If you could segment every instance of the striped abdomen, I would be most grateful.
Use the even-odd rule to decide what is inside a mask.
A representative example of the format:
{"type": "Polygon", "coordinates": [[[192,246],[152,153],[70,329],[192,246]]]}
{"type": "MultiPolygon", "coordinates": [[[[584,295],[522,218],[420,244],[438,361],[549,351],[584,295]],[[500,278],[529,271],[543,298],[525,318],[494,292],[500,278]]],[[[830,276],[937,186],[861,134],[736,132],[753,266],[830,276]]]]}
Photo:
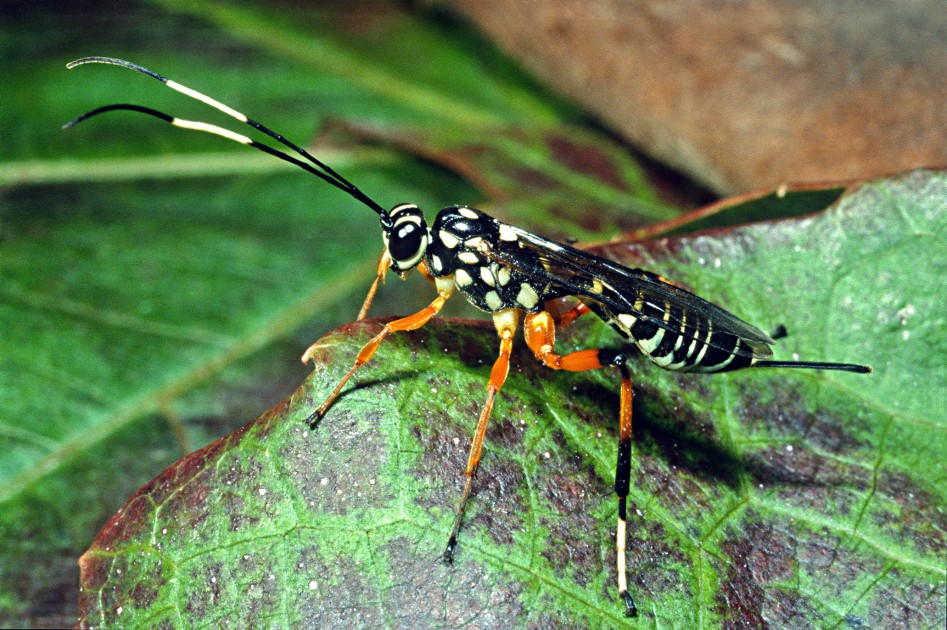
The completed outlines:
{"type": "Polygon", "coordinates": [[[768,346],[761,342],[744,338],[719,326],[715,329],[713,320],[694,311],[685,312],[673,304],[662,304],[663,308],[648,302],[637,302],[637,313],[614,313],[599,303],[589,300],[587,305],[623,336],[635,343],[639,350],[652,361],[665,369],[687,372],[719,372],[751,367],[758,359],[768,357],[771,353],[768,346]]]}

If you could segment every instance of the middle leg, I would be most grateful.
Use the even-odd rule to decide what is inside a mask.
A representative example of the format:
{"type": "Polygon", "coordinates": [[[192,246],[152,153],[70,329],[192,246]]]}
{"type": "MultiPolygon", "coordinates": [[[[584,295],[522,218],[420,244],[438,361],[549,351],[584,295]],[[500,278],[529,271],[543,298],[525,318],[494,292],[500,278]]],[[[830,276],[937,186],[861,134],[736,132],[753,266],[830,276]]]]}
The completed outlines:
{"type": "Polygon", "coordinates": [[[508,374],[512,342],[518,324],[519,312],[514,309],[508,309],[494,313],[494,321],[500,340],[500,350],[499,355],[492,369],[487,388],[488,392],[486,401],[481,411],[469,453],[465,474],[465,484],[456,513],[453,527],[443,555],[448,563],[452,562],[465,510],[472,488],[472,483],[481,458],[483,442],[496,395],[504,383],[508,374]]]}

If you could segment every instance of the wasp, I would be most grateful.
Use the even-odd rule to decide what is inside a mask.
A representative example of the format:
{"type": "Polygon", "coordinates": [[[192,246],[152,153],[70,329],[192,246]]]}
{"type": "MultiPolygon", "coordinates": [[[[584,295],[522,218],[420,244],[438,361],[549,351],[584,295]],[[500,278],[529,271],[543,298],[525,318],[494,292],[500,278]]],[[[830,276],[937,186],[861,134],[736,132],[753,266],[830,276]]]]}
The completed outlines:
{"type": "MultiPolygon", "coordinates": [[[[112,104],[94,109],[66,124],[64,129],[106,112],[125,110],[152,116],[177,127],[213,134],[252,147],[295,165],[353,197],[378,215],[384,247],[375,276],[358,318],[365,318],[380,282],[390,270],[403,279],[415,269],[433,284],[438,296],[420,312],[387,323],[359,352],[353,365],[306,421],[314,428],[359,368],[373,357],[383,340],[393,332],[417,330],[439,313],[447,300],[458,293],[480,310],[491,314],[499,339],[499,352],[487,382],[487,395],[478,419],[465,470],[465,483],[443,557],[453,563],[457,540],[477,470],[494,402],[507,377],[515,333],[522,323],[526,344],[538,360],[552,369],[579,372],[613,367],[620,376],[619,435],[614,489],[618,502],[615,542],[618,594],[629,617],[637,614],[636,604],[628,589],[626,570],[626,499],[630,484],[632,433],[632,383],[627,361],[639,353],[669,371],[714,373],[750,368],[794,368],[869,373],[870,366],[843,363],[770,360],[774,338],[727,311],[653,273],[627,267],[579,249],[547,239],[494,218],[477,209],[461,205],[442,208],[429,226],[419,206],[403,202],[386,209],[305,149],[223,103],[139,65],[124,60],[105,57],[86,57],[67,64],[69,68],[91,63],[109,64],[140,72],[257,130],[290,150],[294,155],[220,126],[177,118],[147,107],[130,104],[112,104]],[[559,355],[555,348],[556,329],[590,312],[598,316],[631,344],[620,350],[592,348],[559,355]],[[552,304],[568,297],[576,303],[563,313],[552,304]]],[[[310,360],[315,350],[315,344],[302,355],[304,364],[310,360]]]]}

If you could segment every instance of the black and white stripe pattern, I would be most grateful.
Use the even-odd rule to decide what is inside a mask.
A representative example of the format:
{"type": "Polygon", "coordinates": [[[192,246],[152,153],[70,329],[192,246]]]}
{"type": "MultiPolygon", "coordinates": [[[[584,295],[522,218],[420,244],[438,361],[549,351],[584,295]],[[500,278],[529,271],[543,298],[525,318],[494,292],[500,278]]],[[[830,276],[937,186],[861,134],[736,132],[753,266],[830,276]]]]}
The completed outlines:
{"type": "Polygon", "coordinates": [[[687,372],[724,372],[749,367],[758,360],[753,348],[740,337],[722,328],[715,328],[713,320],[701,317],[695,312],[685,312],[673,305],[665,303],[660,307],[653,304],[646,304],[634,315],[626,313],[615,315],[599,303],[587,299],[588,306],[620,334],[633,342],[642,354],[658,365],[668,370],[687,372]]]}

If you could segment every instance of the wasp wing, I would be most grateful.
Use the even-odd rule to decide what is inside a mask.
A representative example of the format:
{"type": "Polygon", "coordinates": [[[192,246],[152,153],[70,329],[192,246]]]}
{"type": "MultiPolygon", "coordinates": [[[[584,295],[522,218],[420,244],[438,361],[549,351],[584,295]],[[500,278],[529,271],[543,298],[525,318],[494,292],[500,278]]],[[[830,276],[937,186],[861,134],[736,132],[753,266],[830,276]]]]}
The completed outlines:
{"type": "MultiPolygon", "coordinates": [[[[769,335],[725,310],[696,295],[667,282],[657,275],[643,270],[630,268],[581,250],[546,239],[525,230],[504,224],[504,230],[511,229],[517,240],[500,241],[498,247],[484,250],[482,255],[501,264],[515,268],[537,280],[536,285],[544,284],[543,299],[571,295],[596,305],[613,319],[622,313],[645,320],[676,334],[684,334],[688,331],[706,330],[708,324],[716,331],[733,334],[743,340],[747,349],[738,349],[737,354],[759,358],[771,357],[772,353],[769,347],[774,342],[769,335]],[[703,323],[695,330],[693,326],[695,321],[703,323]],[[685,320],[692,324],[685,328],[685,320]]],[[[727,353],[734,350],[730,348],[719,348],[727,353]]]]}

